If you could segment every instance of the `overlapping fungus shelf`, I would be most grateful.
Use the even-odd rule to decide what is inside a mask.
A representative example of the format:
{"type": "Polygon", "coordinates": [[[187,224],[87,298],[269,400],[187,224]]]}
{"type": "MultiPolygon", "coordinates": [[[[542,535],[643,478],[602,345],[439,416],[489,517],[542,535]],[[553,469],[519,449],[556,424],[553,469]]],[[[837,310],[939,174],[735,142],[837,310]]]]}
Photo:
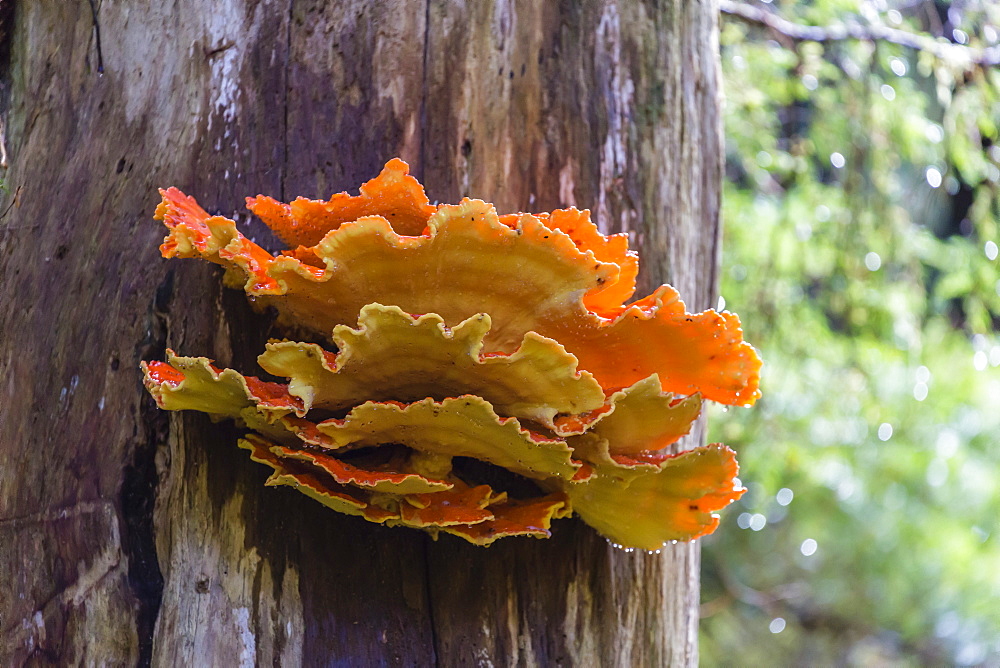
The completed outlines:
{"type": "Polygon", "coordinates": [[[432,205],[404,162],[396,159],[354,197],[343,192],[328,200],[297,199],[288,205],[260,195],[246,203],[291,249],[275,256],[242,235],[233,220],[209,214],[176,188],[165,189],[155,215],[170,230],[161,248],[164,257],[198,257],[224,266],[226,285],[244,289],[258,308],[273,307],[289,332],[307,332],[325,344],[272,340],[258,359],[261,368],[285,383],[268,382],[215,366],[207,358],[168,355],[166,361],[143,362],[145,385],[162,409],[192,409],[235,420],[250,432],[238,443],[254,460],[275,469],[267,485],[288,485],[335,510],[379,523],[453,534],[482,546],[513,535],[549,536],[553,519],[576,514],[617,545],[653,550],[670,541],[695,539],[716,529],[719,511],[742,494],[734,452],[718,443],[671,455],[666,448],[689,432],[704,399],[749,406],[758,398],[760,359],[744,340],[738,317],[728,312],[688,313],[676,290],[666,285],[631,304],[639,262],[623,235],[602,236],[586,211],[567,209],[544,214],[497,214],[492,204],[468,198],[455,205],[432,205]]]}

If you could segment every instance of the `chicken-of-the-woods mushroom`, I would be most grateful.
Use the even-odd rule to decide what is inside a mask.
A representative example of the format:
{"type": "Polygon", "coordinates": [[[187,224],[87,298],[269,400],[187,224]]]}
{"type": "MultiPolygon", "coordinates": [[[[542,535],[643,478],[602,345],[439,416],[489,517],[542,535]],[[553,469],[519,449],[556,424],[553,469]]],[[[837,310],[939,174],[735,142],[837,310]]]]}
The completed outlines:
{"type": "Polygon", "coordinates": [[[720,510],[742,495],[734,452],[718,443],[674,454],[667,448],[689,432],[705,398],[730,405],[750,405],[759,397],[760,358],[743,339],[738,316],[728,312],[688,313],[676,290],[666,285],[631,304],[639,264],[624,235],[602,236],[586,210],[568,209],[542,214],[498,214],[490,203],[468,198],[457,204],[432,205],[404,162],[395,158],[354,197],[344,192],[326,201],[300,198],[287,205],[265,196],[247,198],[247,204],[291,249],[275,256],[241,234],[233,220],[209,214],[176,188],[165,189],[155,215],[170,230],[161,248],[164,257],[198,257],[224,266],[226,285],[244,289],[258,308],[274,307],[280,327],[326,344],[272,340],[258,359],[263,370],[286,383],[271,382],[218,367],[206,358],[176,356],[142,363],[146,387],[163,410],[192,409],[235,420],[250,432],[238,444],[275,471],[266,484],[291,486],[333,509],[378,523],[419,528],[432,534],[449,533],[483,546],[507,535],[549,536],[552,520],[576,514],[615,544],[654,551],[670,541],[690,540],[714,531],[720,510]]]}

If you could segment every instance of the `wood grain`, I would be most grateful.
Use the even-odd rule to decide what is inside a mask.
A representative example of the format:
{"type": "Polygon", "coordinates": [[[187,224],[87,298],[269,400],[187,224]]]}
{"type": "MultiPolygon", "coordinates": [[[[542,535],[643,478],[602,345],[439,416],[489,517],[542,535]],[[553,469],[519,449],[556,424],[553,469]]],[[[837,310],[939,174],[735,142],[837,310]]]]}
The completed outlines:
{"type": "MultiPolygon", "coordinates": [[[[234,447],[236,429],[195,415],[160,413],[142,389],[138,361],[161,357],[167,346],[247,370],[272,331],[269,318],[252,313],[242,295],[221,289],[219,271],[193,261],[163,261],[156,250],[164,231],[150,219],[159,187],[175,185],[195,195],[208,210],[235,217],[250,236],[274,249],[269,233],[242,210],[244,195],[321,196],[356,187],[396,154],[409,161],[434,200],[451,201],[468,194],[493,201],[503,210],[544,210],[568,204],[591,207],[605,232],[627,231],[642,254],[644,289],[669,279],[697,309],[708,307],[715,288],[721,155],[716,5],[712,2],[513,2],[255,0],[98,2],[104,72],[100,75],[89,3],[41,0],[5,4],[0,98],[7,156],[0,223],[0,580],[0,644],[2,665],[696,665],[697,659],[698,545],[675,545],[658,555],[621,553],[577,520],[558,523],[552,540],[510,539],[486,549],[337,515],[289,489],[263,489],[266,472],[234,447]]],[[[683,448],[702,442],[700,430],[683,448]]]]}

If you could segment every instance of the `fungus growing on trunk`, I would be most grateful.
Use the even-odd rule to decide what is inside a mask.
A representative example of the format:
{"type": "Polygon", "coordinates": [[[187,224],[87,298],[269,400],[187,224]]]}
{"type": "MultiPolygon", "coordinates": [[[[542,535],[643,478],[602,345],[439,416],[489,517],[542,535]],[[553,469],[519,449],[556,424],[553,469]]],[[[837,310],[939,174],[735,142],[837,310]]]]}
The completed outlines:
{"type": "Polygon", "coordinates": [[[164,257],[199,257],[224,266],[226,285],[244,289],[257,308],[274,307],[281,326],[329,344],[272,341],[258,359],[263,370],[289,382],[273,383],[214,366],[209,359],[168,355],[167,360],[142,363],[146,386],[161,408],[198,410],[237,421],[252,432],[238,442],[257,461],[275,469],[267,485],[288,485],[338,511],[380,523],[454,534],[481,546],[511,535],[549,536],[551,521],[574,513],[618,545],[654,550],[669,541],[694,539],[716,529],[719,510],[741,495],[734,452],[719,443],[672,455],[666,448],[689,432],[705,398],[733,405],[752,405],[758,396],[760,357],[743,339],[738,317],[728,312],[688,314],[676,291],[667,285],[630,305],[639,264],[624,235],[602,236],[586,211],[570,209],[544,214],[497,214],[491,204],[469,198],[456,205],[432,205],[403,161],[396,159],[354,197],[342,192],[327,201],[299,199],[287,205],[261,195],[246,203],[292,249],[275,256],[243,236],[231,219],[210,215],[175,187],[164,190],[156,215],[170,230],[161,248],[164,257]]]}

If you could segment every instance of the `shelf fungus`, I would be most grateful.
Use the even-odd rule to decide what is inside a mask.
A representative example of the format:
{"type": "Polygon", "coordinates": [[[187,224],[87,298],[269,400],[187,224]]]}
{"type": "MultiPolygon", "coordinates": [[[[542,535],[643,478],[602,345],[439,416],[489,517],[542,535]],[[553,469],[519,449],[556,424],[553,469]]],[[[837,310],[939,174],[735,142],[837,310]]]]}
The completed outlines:
{"type": "Polygon", "coordinates": [[[691,540],[715,530],[719,511],[742,494],[734,452],[719,443],[673,454],[668,447],[690,432],[705,399],[733,405],[752,405],[758,396],[760,357],[743,339],[738,317],[728,312],[688,313],[677,292],[667,285],[632,303],[639,261],[624,235],[602,236],[586,211],[567,209],[544,214],[497,214],[492,204],[468,198],[455,205],[432,205],[404,162],[394,159],[354,197],[343,192],[326,201],[300,198],[287,205],[262,195],[246,203],[291,249],[275,256],[241,234],[233,220],[209,214],[176,188],[165,189],[155,215],[170,231],[161,248],[164,257],[197,257],[224,266],[226,286],[244,289],[257,308],[273,308],[284,332],[323,342],[270,341],[257,362],[277,383],[216,367],[208,358],[175,356],[143,363],[146,387],[163,410],[191,409],[234,420],[250,432],[238,442],[254,460],[274,469],[267,485],[287,485],[338,511],[378,523],[452,534],[483,546],[505,536],[549,536],[552,520],[576,514],[615,544],[654,551],[670,541],[691,540]]]}

